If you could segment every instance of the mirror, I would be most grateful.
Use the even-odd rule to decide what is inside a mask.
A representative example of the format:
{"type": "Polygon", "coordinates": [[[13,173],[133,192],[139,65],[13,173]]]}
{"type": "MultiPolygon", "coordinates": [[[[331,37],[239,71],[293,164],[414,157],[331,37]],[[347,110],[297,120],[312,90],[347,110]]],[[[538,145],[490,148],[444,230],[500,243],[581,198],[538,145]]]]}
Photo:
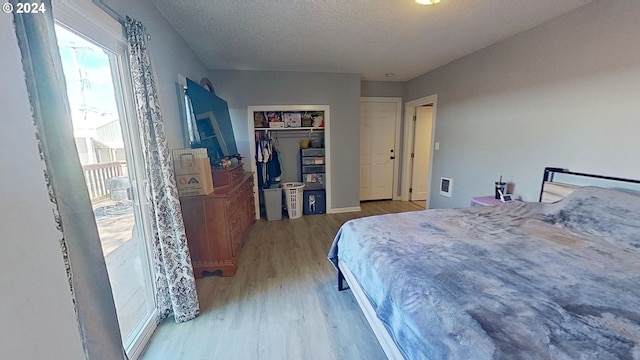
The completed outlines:
{"type": "Polygon", "coordinates": [[[187,86],[185,90],[185,97],[187,109],[187,124],[186,129],[190,148],[206,148],[210,159],[211,165],[215,167],[224,167],[225,161],[234,158],[241,158],[238,153],[227,103],[226,101],[216,95],[212,88],[209,85],[210,91],[204,88],[194,81],[187,79],[187,86]]]}

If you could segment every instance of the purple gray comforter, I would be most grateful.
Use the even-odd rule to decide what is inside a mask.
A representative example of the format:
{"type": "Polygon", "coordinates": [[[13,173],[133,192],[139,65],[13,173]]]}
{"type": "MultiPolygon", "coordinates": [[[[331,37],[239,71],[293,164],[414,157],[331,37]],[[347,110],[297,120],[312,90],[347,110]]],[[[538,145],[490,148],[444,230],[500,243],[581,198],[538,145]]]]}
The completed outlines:
{"type": "Polygon", "coordinates": [[[561,202],[548,204],[514,202],[492,207],[422,211],[362,218],[346,222],[337,234],[328,257],[337,266],[338,260],[347,264],[406,359],[537,359],[640,359],[640,196],[589,186],[578,190],[561,202]]]}

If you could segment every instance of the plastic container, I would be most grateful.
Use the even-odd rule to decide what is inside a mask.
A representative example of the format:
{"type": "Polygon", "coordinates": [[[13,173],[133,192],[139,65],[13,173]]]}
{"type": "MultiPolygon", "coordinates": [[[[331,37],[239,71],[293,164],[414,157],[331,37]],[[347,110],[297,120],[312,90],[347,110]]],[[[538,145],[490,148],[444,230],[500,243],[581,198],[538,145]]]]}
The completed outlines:
{"type": "Polygon", "coordinates": [[[287,183],[282,183],[282,187],[285,193],[286,202],[288,214],[290,219],[294,219],[299,218],[303,215],[303,188],[306,186],[300,182],[285,182],[287,183]]]}
{"type": "Polygon", "coordinates": [[[264,199],[266,216],[268,221],[276,221],[282,219],[282,189],[279,185],[275,184],[269,188],[263,189],[263,195],[264,199]]]}
{"type": "Polygon", "coordinates": [[[302,165],[320,165],[324,164],[324,157],[303,157],[302,160],[302,165]]]}
{"type": "Polygon", "coordinates": [[[302,168],[302,172],[303,174],[310,173],[324,173],[325,171],[325,165],[303,165],[302,168]]]}
{"type": "Polygon", "coordinates": [[[312,174],[302,174],[302,180],[305,186],[305,190],[314,190],[325,189],[325,183],[324,179],[325,175],[324,173],[314,173],[312,174]]]}
{"type": "Polygon", "coordinates": [[[302,156],[306,157],[307,156],[313,157],[324,156],[325,154],[325,149],[323,148],[309,148],[305,149],[302,149],[301,152],[302,152],[302,156]]]}

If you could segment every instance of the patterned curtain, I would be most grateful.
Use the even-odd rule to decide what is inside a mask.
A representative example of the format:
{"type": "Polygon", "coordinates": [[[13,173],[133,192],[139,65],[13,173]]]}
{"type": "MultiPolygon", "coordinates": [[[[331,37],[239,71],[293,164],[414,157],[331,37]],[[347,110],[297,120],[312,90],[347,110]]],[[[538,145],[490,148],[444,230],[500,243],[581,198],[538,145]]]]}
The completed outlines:
{"type": "Polygon", "coordinates": [[[200,313],[193,272],[173,170],[158,101],[155,82],[146,44],[147,35],[142,24],[137,20],[127,17],[125,24],[129,46],[130,62],[139,122],[149,185],[153,241],[153,261],[156,290],[156,303],[160,321],[173,313],[176,322],[184,322],[194,318],[200,313]]]}

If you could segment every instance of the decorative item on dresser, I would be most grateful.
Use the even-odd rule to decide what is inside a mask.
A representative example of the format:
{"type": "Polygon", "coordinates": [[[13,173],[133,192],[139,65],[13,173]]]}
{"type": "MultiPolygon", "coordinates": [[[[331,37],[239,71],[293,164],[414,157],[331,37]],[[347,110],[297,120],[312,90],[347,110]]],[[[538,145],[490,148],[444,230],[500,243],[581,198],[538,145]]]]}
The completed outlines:
{"type": "Polygon", "coordinates": [[[243,176],[243,168],[242,163],[238,163],[237,165],[226,168],[212,168],[212,174],[214,187],[224,186],[234,182],[243,176]]]}
{"type": "Polygon", "coordinates": [[[237,262],[242,248],[251,226],[255,221],[254,195],[253,191],[254,187],[253,174],[249,172],[241,173],[242,165],[238,167],[227,169],[214,169],[214,173],[228,171],[227,175],[220,173],[214,176],[214,193],[205,196],[183,197],[181,201],[185,228],[193,266],[195,277],[200,278],[209,275],[234,276],[237,269],[237,262]],[[230,181],[222,186],[216,185],[216,178],[225,178],[230,181]]]}

